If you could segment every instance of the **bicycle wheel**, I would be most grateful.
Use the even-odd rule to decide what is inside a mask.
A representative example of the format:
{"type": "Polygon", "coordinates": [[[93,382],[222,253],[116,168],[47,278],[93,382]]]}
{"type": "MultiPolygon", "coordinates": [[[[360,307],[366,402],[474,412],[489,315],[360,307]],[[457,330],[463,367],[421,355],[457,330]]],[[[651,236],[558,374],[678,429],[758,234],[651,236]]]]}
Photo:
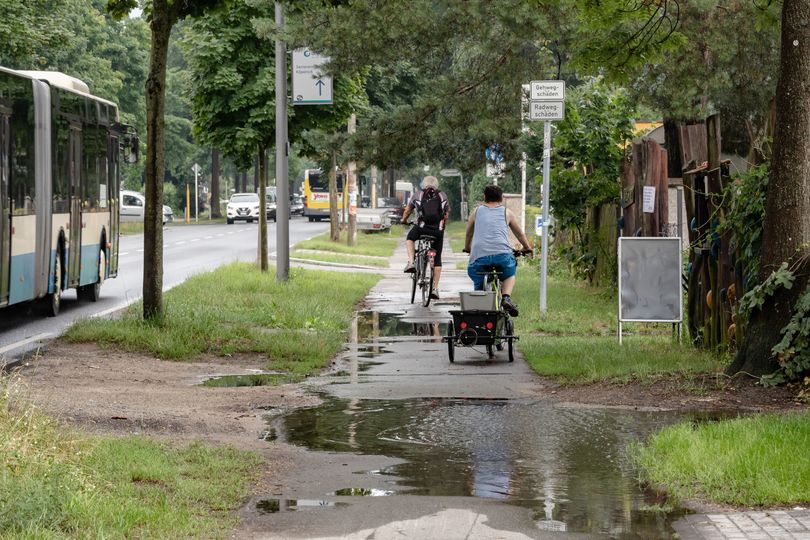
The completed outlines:
{"type": "Polygon", "coordinates": [[[422,305],[427,306],[430,300],[429,295],[429,291],[427,283],[427,258],[423,255],[420,259],[419,267],[419,271],[420,275],[419,285],[421,289],[422,301],[422,305]]]}
{"type": "Polygon", "coordinates": [[[454,363],[454,351],[455,345],[454,341],[455,333],[453,320],[451,320],[448,325],[447,336],[448,350],[448,354],[450,363],[454,363]]]}
{"type": "Polygon", "coordinates": [[[508,359],[509,363],[514,361],[514,349],[513,345],[514,339],[514,325],[511,320],[507,320],[505,327],[506,329],[506,334],[511,337],[507,338],[508,359]]]}
{"type": "Polygon", "coordinates": [[[414,303],[417,284],[418,278],[418,272],[416,271],[412,273],[411,274],[412,284],[412,288],[410,302],[414,303]]]}
{"type": "Polygon", "coordinates": [[[426,265],[426,276],[425,281],[426,285],[423,289],[423,304],[426,308],[429,306],[431,299],[430,295],[433,289],[434,277],[434,265],[429,261],[426,265]]]}

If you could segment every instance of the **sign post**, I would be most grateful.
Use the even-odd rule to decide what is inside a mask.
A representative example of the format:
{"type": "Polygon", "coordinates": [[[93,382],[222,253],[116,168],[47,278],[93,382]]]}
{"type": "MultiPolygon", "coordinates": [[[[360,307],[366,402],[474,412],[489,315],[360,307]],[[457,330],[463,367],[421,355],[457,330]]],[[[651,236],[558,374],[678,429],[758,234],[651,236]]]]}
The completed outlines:
{"type": "MultiPolygon", "coordinates": [[[[289,275],[289,220],[288,145],[287,86],[287,55],[286,42],[277,37],[275,44],[275,70],[276,124],[275,128],[276,160],[277,217],[276,238],[277,249],[276,280],[282,282],[287,282],[289,275]]],[[[275,4],[275,22],[278,28],[284,28],[284,12],[282,3],[278,1],[275,4]]],[[[267,201],[260,201],[263,208],[267,201]]]]}
{"type": "Polygon", "coordinates": [[[196,162],[192,168],[195,176],[195,202],[194,206],[195,212],[195,222],[198,222],[198,177],[200,170],[199,166],[196,162]]]}
{"type": "Polygon", "coordinates": [[[543,187],[541,257],[540,296],[539,302],[541,315],[545,315],[547,311],[548,238],[549,218],[550,170],[551,138],[551,122],[564,119],[565,82],[557,80],[547,80],[543,81],[531,81],[530,88],[529,120],[536,121],[544,121],[543,183],[543,187]]]}

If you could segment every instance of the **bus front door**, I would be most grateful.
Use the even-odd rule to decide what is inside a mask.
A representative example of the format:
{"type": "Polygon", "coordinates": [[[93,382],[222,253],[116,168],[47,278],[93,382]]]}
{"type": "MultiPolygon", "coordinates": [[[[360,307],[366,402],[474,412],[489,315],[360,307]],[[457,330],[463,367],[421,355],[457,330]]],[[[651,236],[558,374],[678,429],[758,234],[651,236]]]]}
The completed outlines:
{"type": "Polygon", "coordinates": [[[69,156],[70,160],[69,180],[70,184],[70,216],[69,251],[67,264],[68,280],[68,287],[73,288],[79,286],[81,270],[81,236],[82,224],[81,205],[82,201],[81,184],[81,164],[82,134],[80,124],[71,122],[70,131],[69,156]]]}
{"type": "Polygon", "coordinates": [[[9,126],[10,110],[0,107],[0,306],[7,304],[9,300],[10,254],[10,233],[11,225],[9,179],[10,128],[9,126]]]}

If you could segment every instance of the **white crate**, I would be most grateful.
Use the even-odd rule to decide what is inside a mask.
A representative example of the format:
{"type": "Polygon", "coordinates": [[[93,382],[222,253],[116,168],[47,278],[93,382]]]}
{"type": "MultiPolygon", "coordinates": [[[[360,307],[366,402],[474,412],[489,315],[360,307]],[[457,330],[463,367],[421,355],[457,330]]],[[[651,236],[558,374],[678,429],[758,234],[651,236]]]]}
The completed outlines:
{"type": "Polygon", "coordinates": [[[492,291],[463,291],[458,294],[460,294],[461,309],[465,311],[479,310],[482,311],[496,311],[496,293],[492,291]]]}

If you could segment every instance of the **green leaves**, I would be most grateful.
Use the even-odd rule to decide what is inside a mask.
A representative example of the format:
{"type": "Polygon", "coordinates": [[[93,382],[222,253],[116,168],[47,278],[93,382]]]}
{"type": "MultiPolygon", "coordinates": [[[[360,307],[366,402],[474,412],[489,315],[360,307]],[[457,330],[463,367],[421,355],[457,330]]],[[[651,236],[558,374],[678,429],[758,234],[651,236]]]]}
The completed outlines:
{"type": "Polygon", "coordinates": [[[761,309],[767,299],[772,296],[780,288],[791,289],[796,278],[794,274],[789,268],[787,262],[783,262],[778,269],[773,272],[760,284],[752,289],[743,296],[740,301],[740,314],[747,318],[754,310],[761,309]]]}

